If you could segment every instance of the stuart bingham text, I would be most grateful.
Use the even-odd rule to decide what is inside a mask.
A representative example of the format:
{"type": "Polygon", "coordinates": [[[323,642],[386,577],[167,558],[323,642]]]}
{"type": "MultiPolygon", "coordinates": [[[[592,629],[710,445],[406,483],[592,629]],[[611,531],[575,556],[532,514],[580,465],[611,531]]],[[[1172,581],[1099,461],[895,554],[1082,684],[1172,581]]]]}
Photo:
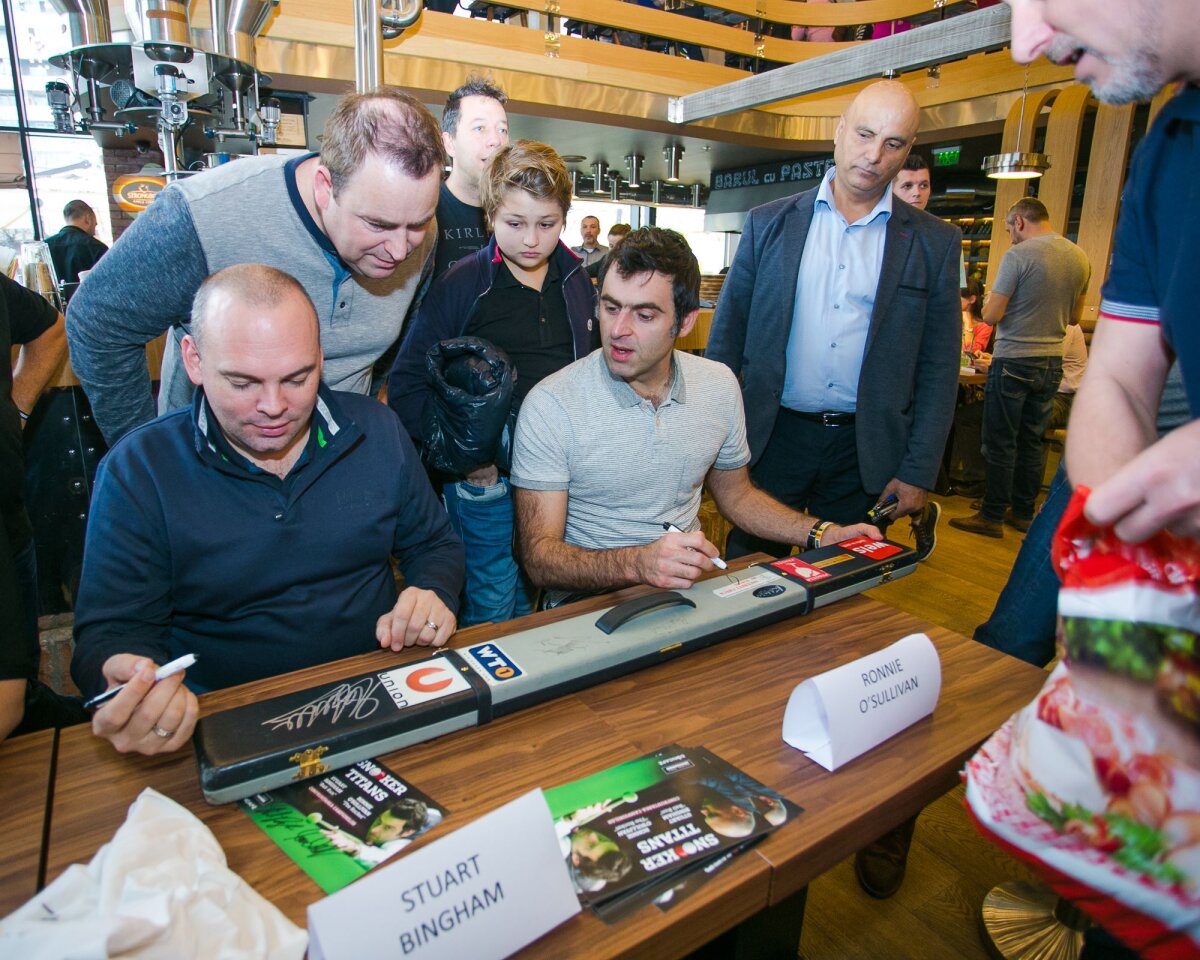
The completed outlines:
{"type": "Polygon", "coordinates": [[[422,909],[426,918],[400,934],[399,940],[402,953],[406,956],[443,934],[447,934],[479,913],[488,909],[504,899],[501,883],[479,885],[480,876],[479,853],[451,866],[400,892],[400,901],[407,915],[422,909]],[[474,887],[473,893],[465,888],[474,887]]]}

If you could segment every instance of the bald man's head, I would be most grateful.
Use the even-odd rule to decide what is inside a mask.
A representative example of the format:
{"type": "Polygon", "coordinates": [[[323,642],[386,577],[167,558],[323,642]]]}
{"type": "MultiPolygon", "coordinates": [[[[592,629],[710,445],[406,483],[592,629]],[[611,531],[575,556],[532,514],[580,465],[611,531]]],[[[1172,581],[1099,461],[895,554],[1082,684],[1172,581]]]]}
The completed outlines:
{"type": "Polygon", "coordinates": [[[253,308],[273,306],[285,300],[294,307],[288,313],[302,326],[311,325],[314,337],[319,337],[319,327],[315,308],[305,288],[292,275],[265,264],[245,263],[227,267],[211,275],[202,283],[193,300],[190,327],[191,336],[199,343],[203,342],[205,329],[211,320],[226,317],[228,305],[234,303],[253,308]]]}
{"type": "Polygon", "coordinates": [[[274,268],[254,263],[227,267],[205,280],[193,301],[191,332],[181,341],[181,357],[191,382],[203,389],[208,406],[227,440],[238,452],[266,470],[270,461],[283,461],[296,454],[305,441],[316,401],[323,357],[320,346],[318,316],[305,290],[294,278],[274,268]]]}
{"type": "Polygon", "coordinates": [[[920,117],[919,105],[906,87],[897,81],[885,80],[870,85],[856,96],[839,122],[834,138],[835,192],[843,192],[848,200],[859,203],[874,203],[882,196],[905,161],[915,139],[920,117]]]}

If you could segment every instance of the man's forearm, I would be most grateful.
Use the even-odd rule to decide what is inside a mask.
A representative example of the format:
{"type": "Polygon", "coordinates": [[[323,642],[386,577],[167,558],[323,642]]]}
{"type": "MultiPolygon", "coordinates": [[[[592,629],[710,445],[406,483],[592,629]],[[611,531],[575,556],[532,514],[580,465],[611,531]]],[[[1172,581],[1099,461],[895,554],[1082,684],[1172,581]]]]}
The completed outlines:
{"type": "Polygon", "coordinates": [[[60,315],[54,325],[47,329],[38,337],[22,347],[17,364],[14,368],[11,396],[18,409],[28,414],[50,382],[65,358],[67,349],[63,319],[60,315]]]}
{"type": "Polygon", "coordinates": [[[718,503],[718,507],[730,522],[739,528],[755,536],[778,542],[803,546],[814,524],[821,519],[789,508],[758,488],[752,486],[730,503],[718,503]]]}
{"type": "Polygon", "coordinates": [[[1067,431],[1066,464],[1068,474],[1073,484],[1083,484],[1094,489],[1156,440],[1156,410],[1149,409],[1139,398],[1125,391],[1119,383],[1109,378],[1085,376],[1073,402],[1067,431]]]}
{"type": "Polygon", "coordinates": [[[187,322],[194,294],[209,273],[206,255],[195,230],[189,209],[180,192],[165,190],[122,236],[120,242],[96,264],[93,272],[76,293],[66,314],[72,366],[91,402],[96,422],[111,446],[124,433],[156,416],[144,346],[176,323],[187,322]]]}
{"type": "Polygon", "coordinates": [[[542,588],[583,591],[605,591],[634,585],[644,582],[637,561],[643,547],[633,547],[591,550],[575,546],[551,537],[529,538],[521,537],[521,565],[533,583],[542,588]]]}

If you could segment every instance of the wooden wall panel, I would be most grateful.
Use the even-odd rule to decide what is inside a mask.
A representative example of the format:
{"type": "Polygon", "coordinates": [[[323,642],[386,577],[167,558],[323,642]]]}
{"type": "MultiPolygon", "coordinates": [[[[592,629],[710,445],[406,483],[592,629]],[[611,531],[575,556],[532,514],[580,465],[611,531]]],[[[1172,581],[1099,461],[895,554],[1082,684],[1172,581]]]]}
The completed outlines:
{"type": "MultiPolygon", "coordinates": [[[[1032,152],[1036,133],[1037,120],[1043,108],[1057,96],[1058,90],[1046,90],[1031,93],[1024,100],[1018,99],[1011,108],[1005,123],[1001,148],[1001,152],[1032,152]]],[[[990,290],[1003,255],[1011,244],[1004,226],[1004,215],[1012,204],[1027,194],[1028,182],[1024,180],[997,180],[993,225],[986,276],[986,287],[990,290]]]]}
{"type": "Polygon", "coordinates": [[[1091,100],[1089,88],[1081,84],[1073,84],[1060,92],[1053,103],[1047,128],[1044,152],[1050,157],[1051,167],[1041,179],[1037,195],[1048,208],[1052,228],[1058,233],[1066,235],[1071,208],[1073,188],[1078,167],[1078,160],[1082,130],[1088,104],[1091,100]]]}
{"type": "Polygon", "coordinates": [[[1163,106],[1181,89],[1181,85],[1177,83],[1173,83],[1167,85],[1155,95],[1150,104],[1150,108],[1148,124],[1152,123],[1163,106]]]}
{"type": "Polygon", "coordinates": [[[1098,314],[1101,286],[1107,273],[1121,193],[1124,183],[1134,116],[1134,105],[1116,107],[1102,104],[1098,109],[1089,160],[1078,242],[1088,257],[1092,267],[1092,278],[1086,295],[1082,325],[1087,332],[1094,328],[1098,314]]]}

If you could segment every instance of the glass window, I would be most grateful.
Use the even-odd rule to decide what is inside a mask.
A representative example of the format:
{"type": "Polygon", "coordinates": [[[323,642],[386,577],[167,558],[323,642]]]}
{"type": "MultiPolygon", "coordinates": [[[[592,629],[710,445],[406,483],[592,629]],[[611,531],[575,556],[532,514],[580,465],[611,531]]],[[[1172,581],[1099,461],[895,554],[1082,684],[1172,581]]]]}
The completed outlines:
{"type": "Polygon", "coordinates": [[[16,126],[18,121],[16,109],[16,101],[13,76],[8,50],[7,39],[7,27],[2,6],[0,9],[0,126],[16,126]]]}
{"type": "Polygon", "coordinates": [[[0,133],[0,269],[11,276],[13,268],[13,260],[22,242],[34,240],[34,234],[20,146],[19,135],[15,133],[0,133]]]}
{"type": "Polygon", "coordinates": [[[70,200],[81,199],[88,203],[96,213],[98,224],[96,236],[107,244],[112,244],[111,216],[101,147],[89,136],[40,134],[28,137],[34,171],[36,192],[41,208],[41,220],[44,236],[51,236],[64,225],[62,210],[70,200]]]}
{"type": "Polygon", "coordinates": [[[684,235],[697,258],[702,274],[718,274],[725,265],[726,234],[722,232],[708,232],[704,230],[705,212],[702,208],[665,206],[659,206],[656,213],[656,222],[658,226],[675,230],[684,235]]]}
{"type": "MultiPolygon", "coordinates": [[[[71,79],[68,71],[52,66],[49,62],[50,57],[68,51],[72,46],[67,16],[56,12],[47,0],[13,0],[14,29],[25,96],[26,118],[29,126],[53,129],[53,121],[45,96],[45,84],[51,80],[60,80],[70,85],[71,79]]],[[[17,122],[14,105],[11,119],[0,118],[0,122],[11,125],[17,122]]],[[[7,60],[7,48],[4,52],[7,60]]]]}

